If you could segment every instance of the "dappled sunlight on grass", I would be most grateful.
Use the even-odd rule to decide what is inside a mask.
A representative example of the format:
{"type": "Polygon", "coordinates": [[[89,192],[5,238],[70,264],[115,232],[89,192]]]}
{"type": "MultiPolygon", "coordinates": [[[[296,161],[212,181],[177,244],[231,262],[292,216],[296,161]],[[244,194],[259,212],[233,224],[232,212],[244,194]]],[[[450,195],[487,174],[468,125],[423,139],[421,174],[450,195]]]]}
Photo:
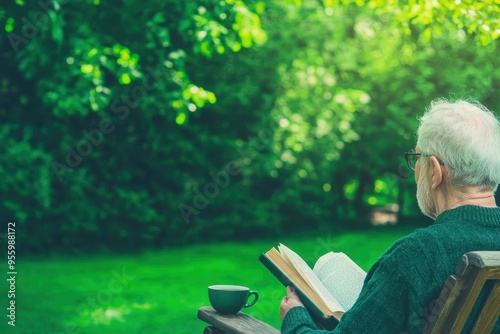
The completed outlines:
{"type": "Polygon", "coordinates": [[[154,305],[147,303],[143,304],[139,304],[135,303],[132,306],[133,308],[138,309],[147,310],[155,307],[154,306],[154,305]]]}
{"type": "Polygon", "coordinates": [[[109,325],[113,321],[124,322],[123,316],[130,313],[130,309],[106,309],[98,308],[90,313],[90,317],[91,321],[95,324],[104,324],[109,325]]]}

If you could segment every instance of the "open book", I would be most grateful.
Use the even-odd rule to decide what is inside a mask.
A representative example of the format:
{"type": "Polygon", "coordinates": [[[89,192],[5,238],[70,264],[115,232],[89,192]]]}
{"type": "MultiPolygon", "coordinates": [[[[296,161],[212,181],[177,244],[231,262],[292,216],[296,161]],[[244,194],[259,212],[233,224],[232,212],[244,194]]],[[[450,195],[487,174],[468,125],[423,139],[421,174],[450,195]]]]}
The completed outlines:
{"type": "Polygon", "coordinates": [[[327,329],[334,329],[344,312],[351,308],[355,302],[362,288],[366,273],[344,253],[329,252],[319,258],[312,269],[307,264],[300,256],[281,243],[277,248],[273,248],[258,258],[284,286],[292,285],[313,318],[327,329]]]}

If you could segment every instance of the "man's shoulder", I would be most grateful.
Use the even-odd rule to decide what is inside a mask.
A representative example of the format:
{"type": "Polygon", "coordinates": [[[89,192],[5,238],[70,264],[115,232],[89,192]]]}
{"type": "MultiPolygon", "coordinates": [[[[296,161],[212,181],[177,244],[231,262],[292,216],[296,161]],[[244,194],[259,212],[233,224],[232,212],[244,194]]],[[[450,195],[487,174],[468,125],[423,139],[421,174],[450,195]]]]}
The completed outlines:
{"type": "Polygon", "coordinates": [[[439,240],[445,235],[446,231],[442,230],[442,228],[433,225],[426,227],[417,229],[407,236],[404,237],[395,242],[391,248],[385,252],[377,262],[378,265],[392,266],[402,269],[406,267],[415,269],[416,268],[430,264],[432,259],[438,251],[439,240]]]}
{"type": "Polygon", "coordinates": [[[442,235],[446,233],[446,229],[441,226],[435,225],[431,225],[426,227],[416,229],[411,233],[395,242],[393,246],[388,250],[387,254],[395,255],[400,254],[409,254],[414,255],[419,253],[423,250],[429,250],[429,247],[432,248],[435,246],[435,240],[440,239],[442,235]]]}
{"type": "Polygon", "coordinates": [[[469,229],[463,228],[456,228],[456,224],[434,224],[429,226],[417,229],[407,236],[400,239],[380,258],[381,262],[414,272],[416,268],[424,269],[428,269],[433,266],[438,266],[453,267],[459,257],[466,252],[479,249],[490,249],[491,238],[482,234],[480,230],[476,231],[469,224],[469,229]]]}

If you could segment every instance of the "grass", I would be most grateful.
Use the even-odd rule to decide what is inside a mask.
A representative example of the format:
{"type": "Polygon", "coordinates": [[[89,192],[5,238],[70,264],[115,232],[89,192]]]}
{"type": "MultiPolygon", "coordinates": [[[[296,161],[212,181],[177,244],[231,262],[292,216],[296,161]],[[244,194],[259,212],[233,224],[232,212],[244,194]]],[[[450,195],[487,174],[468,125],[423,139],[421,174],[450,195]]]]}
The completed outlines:
{"type": "MultiPolygon", "coordinates": [[[[228,284],[243,285],[259,291],[260,298],[256,305],[246,310],[247,313],[279,328],[278,307],[284,293],[284,287],[257,261],[258,255],[277,244],[277,240],[237,243],[209,244],[131,255],[95,256],[90,258],[54,259],[31,261],[20,261],[17,265],[18,272],[16,286],[16,328],[9,327],[4,314],[0,326],[0,333],[74,334],[131,333],[203,333],[204,324],[195,317],[199,306],[208,305],[207,286],[215,284],[228,284]]],[[[340,235],[326,234],[316,237],[294,237],[280,240],[305,258],[311,266],[320,255],[332,250],[345,252],[366,271],[394,241],[411,232],[409,228],[384,228],[360,232],[353,232],[340,235]]],[[[1,310],[6,308],[6,292],[0,296],[1,310]]],[[[6,282],[2,279],[1,291],[7,291],[6,282]]]]}

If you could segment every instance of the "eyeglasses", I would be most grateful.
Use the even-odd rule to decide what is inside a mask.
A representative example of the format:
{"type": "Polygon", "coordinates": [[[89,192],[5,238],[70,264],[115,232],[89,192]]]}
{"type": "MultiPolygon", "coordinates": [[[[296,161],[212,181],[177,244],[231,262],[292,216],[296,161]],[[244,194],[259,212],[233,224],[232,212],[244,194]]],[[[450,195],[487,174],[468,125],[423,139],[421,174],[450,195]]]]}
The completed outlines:
{"type": "MultiPolygon", "coordinates": [[[[408,152],[405,152],[405,157],[407,164],[408,168],[413,171],[415,171],[415,167],[418,160],[420,156],[432,156],[428,154],[419,153],[412,150],[408,152]]],[[[444,162],[440,159],[437,156],[436,158],[440,164],[440,165],[444,166],[444,162]]]]}

